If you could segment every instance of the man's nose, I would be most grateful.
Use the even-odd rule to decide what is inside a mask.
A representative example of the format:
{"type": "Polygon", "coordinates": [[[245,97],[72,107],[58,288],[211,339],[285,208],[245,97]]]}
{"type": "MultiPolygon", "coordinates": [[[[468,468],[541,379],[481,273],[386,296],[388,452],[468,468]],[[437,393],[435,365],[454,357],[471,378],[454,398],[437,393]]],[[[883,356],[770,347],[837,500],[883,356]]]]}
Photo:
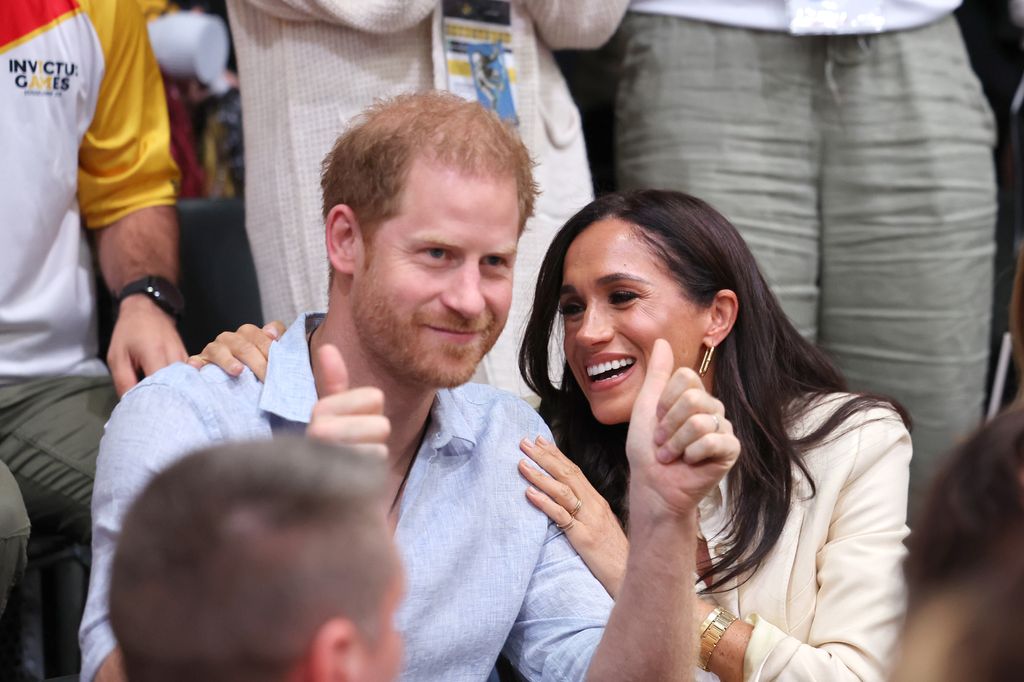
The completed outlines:
{"type": "Polygon", "coordinates": [[[475,318],[479,316],[485,311],[486,303],[481,287],[481,274],[477,266],[468,264],[458,269],[453,277],[442,299],[443,303],[449,308],[466,318],[475,318]]]}

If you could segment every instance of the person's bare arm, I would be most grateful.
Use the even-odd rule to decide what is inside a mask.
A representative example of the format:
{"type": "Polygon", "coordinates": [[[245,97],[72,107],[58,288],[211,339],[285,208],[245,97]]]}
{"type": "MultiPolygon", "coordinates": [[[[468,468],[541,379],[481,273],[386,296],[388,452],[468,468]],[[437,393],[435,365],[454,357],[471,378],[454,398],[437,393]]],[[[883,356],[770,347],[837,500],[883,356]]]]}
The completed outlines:
{"type": "MultiPolygon", "coordinates": [[[[176,211],[172,206],[154,206],[143,208],[126,215],[108,226],[93,231],[100,268],[106,285],[116,295],[127,284],[146,275],[157,275],[176,283],[178,279],[178,243],[179,235],[176,211]]],[[[122,394],[138,382],[139,372],[146,376],[173,362],[186,360],[186,353],[173,319],[146,296],[140,294],[127,297],[120,306],[107,357],[118,395],[122,394]]]]}
{"type": "MultiPolygon", "coordinates": [[[[666,342],[658,339],[652,352],[648,372],[632,413],[626,447],[630,463],[630,543],[624,578],[602,640],[593,658],[588,673],[589,680],[691,680],[696,662],[697,633],[693,615],[696,603],[692,578],[695,566],[697,526],[696,509],[701,499],[728,471],[738,455],[738,448],[715,448],[715,439],[730,437],[724,433],[712,433],[712,419],[708,416],[705,435],[679,454],[674,452],[665,429],[659,429],[671,405],[671,391],[666,391],[672,372],[672,353],[666,342]]],[[[682,369],[684,382],[699,387],[700,379],[691,370],[682,369]]]]}

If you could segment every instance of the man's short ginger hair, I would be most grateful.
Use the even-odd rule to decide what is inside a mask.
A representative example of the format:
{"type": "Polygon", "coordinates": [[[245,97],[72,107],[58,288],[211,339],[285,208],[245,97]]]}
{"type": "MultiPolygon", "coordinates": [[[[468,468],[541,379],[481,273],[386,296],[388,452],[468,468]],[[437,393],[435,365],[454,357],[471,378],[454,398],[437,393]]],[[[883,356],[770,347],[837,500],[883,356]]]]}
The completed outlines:
{"type": "Polygon", "coordinates": [[[348,619],[372,644],[389,624],[380,622],[387,593],[394,587],[400,567],[387,524],[383,501],[384,463],[361,453],[303,438],[289,438],[217,446],[184,458],[156,476],[127,511],[113,564],[110,594],[110,621],[123,655],[128,679],[138,682],[278,682],[302,659],[322,624],[336,618],[348,619]]]}
{"type": "Polygon", "coordinates": [[[371,229],[397,214],[410,168],[414,159],[421,158],[471,175],[514,178],[517,186],[520,234],[533,211],[538,189],[533,177],[533,161],[515,129],[479,104],[442,91],[429,91],[379,100],[359,115],[338,139],[323,161],[321,179],[324,219],[335,205],[344,204],[352,208],[364,229],[371,229]]]}

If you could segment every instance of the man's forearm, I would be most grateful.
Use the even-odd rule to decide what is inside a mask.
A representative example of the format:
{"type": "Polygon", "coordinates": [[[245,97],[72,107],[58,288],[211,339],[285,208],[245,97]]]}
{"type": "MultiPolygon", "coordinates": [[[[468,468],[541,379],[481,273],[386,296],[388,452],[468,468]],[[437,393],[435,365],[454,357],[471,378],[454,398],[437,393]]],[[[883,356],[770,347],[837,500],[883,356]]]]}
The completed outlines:
{"type": "Polygon", "coordinates": [[[115,294],[123,289],[126,284],[148,275],[158,275],[177,284],[179,272],[179,229],[176,211],[173,206],[154,206],[140,209],[127,215],[104,228],[93,231],[100,268],[108,288],[115,294]]]}
{"type": "Polygon", "coordinates": [[[691,679],[696,659],[696,636],[693,616],[695,600],[693,577],[696,548],[696,513],[683,518],[665,518],[649,522],[630,523],[630,546],[625,576],[601,642],[592,660],[588,675],[590,681],[655,680],[687,681],[691,679]]]}

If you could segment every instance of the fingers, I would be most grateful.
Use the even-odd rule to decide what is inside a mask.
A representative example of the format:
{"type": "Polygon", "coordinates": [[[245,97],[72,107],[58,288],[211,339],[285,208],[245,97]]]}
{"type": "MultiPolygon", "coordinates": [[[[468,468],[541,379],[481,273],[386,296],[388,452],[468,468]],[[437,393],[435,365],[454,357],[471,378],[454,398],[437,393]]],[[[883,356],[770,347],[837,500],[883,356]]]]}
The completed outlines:
{"type": "Polygon", "coordinates": [[[690,388],[678,395],[674,402],[661,418],[655,431],[654,436],[655,445],[661,446],[673,434],[679,431],[690,418],[697,415],[714,415],[719,419],[716,423],[713,418],[706,421],[716,424],[712,431],[721,430],[725,409],[722,403],[701,388],[690,388]]]}
{"type": "Polygon", "coordinates": [[[543,512],[561,529],[568,535],[576,524],[574,519],[566,509],[535,487],[532,486],[527,488],[526,494],[527,498],[532,504],[543,512]]]}
{"type": "Polygon", "coordinates": [[[659,419],[663,419],[666,414],[678,403],[687,392],[694,391],[707,395],[701,379],[697,373],[688,367],[680,367],[674,371],[659,398],[657,414],[659,419]]]}
{"type": "Polygon", "coordinates": [[[672,372],[673,366],[673,358],[671,348],[665,339],[656,339],[648,358],[646,376],[634,404],[631,414],[629,430],[627,437],[627,453],[631,458],[650,454],[653,447],[653,435],[657,420],[657,405],[672,372]]]}
{"type": "Polygon", "coordinates": [[[337,347],[331,344],[326,344],[318,349],[318,359],[321,372],[320,381],[324,391],[324,395],[330,395],[345,392],[348,388],[348,374],[346,365],[342,356],[337,347]]]}
{"type": "Polygon", "coordinates": [[[652,406],[656,406],[669,380],[673,367],[673,359],[671,347],[665,339],[657,339],[654,343],[648,361],[646,374],[634,408],[634,415],[638,407],[643,411],[653,413],[652,406]]]}
{"type": "MultiPolygon", "coordinates": [[[[199,358],[217,366],[230,375],[238,376],[245,367],[249,367],[261,382],[265,378],[267,363],[271,341],[262,330],[254,325],[246,324],[234,332],[223,332],[200,353],[199,358]]],[[[189,364],[196,366],[191,360],[189,364]]]]}
{"type": "Polygon", "coordinates": [[[520,443],[520,449],[550,475],[563,483],[572,483],[582,475],[580,468],[563,454],[555,444],[539,435],[534,443],[524,438],[520,443]]]}
{"type": "Polygon", "coordinates": [[[271,339],[276,340],[280,338],[286,331],[286,327],[283,322],[275,320],[266,324],[262,327],[262,331],[271,339]]]}
{"type": "Polygon", "coordinates": [[[121,396],[138,382],[138,378],[137,373],[126,350],[112,344],[108,352],[107,361],[110,370],[116,392],[119,397],[121,396]]]}
{"type": "Polygon", "coordinates": [[[337,444],[360,445],[385,445],[390,434],[390,421],[384,415],[331,415],[311,421],[307,429],[307,435],[323,441],[337,444]]]}
{"type": "Polygon", "coordinates": [[[519,471],[534,488],[538,489],[564,509],[567,515],[571,515],[572,511],[576,510],[581,500],[574,492],[570,486],[547,475],[529,464],[528,460],[521,460],[518,465],[519,471]]]}
{"type": "Polygon", "coordinates": [[[712,442],[726,443],[728,438],[732,438],[732,427],[730,422],[723,417],[706,413],[698,413],[691,416],[659,447],[656,453],[656,458],[663,463],[667,463],[676,459],[696,443],[708,437],[715,436],[726,437],[722,439],[712,439],[712,442]]]}
{"type": "Polygon", "coordinates": [[[329,395],[317,401],[313,408],[312,419],[334,416],[382,414],[384,403],[384,393],[376,387],[360,387],[354,389],[343,391],[329,395]]]}
{"type": "Polygon", "coordinates": [[[697,465],[714,461],[718,461],[731,466],[731,462],[735,460],[740,451],[740,444],[737,438],[731,433],[709,433],[697,439],[688,445],[683,453],[682,460],[689,465],[697,465]]]}

